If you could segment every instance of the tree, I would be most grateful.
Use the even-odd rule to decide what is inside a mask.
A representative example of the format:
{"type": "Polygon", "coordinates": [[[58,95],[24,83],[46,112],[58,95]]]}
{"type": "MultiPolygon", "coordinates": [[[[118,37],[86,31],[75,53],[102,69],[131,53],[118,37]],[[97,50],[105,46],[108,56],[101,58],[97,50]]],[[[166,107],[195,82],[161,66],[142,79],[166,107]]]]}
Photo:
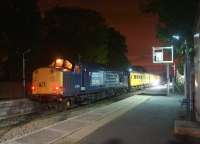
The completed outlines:
{"type": "Polygon", "coordinates": [[[116,31],[116,30],[112,28],[108,28],[108,34],[109,32],[108,41],[109,39],[108,44],[109,50],[108,59],[109,59],[108,61],[108,65],[111,67],[116,68],[120,67],[121,68],[125,68],[129,66],[129,62],[127,56],[127,51],[128,53],[126,41],[124,36],[120,33],[116,31]]]}
{"type": "MultiPolygon", "coordinates": [[[[178,58],[180,61],[179,62],[183,63],[184,50],[185,48],[184,41],[187,40],[188,47],[190,48],[190,53],[192,57],[190,58],[193,58],[193,49],[192,51],[193,45],[193,33],[194,35],[193,29],[195,21],[198,3],[198,0],[154,0],[148,1],[146,0],[143,4],[144,12],[148,13],[152,13],[158,15],[159,21],[158,25],[157,26],[157,36],[162,42],[167,44],[168,45],[173,43],[175,47],[175,53],[178,58]],[[175,34],[181,35],[181,39],[178,41],[174,41],[171,36],[175,34]]],[[[179,69],[180,70],[182,74],[184,72],[183,71],[179,69]]]]}
{"type": "Polygon", "coordinates": [[[40,15],[37,6],[37,0],[5,0],[7,1],[2,1],[0,7],[0,16],[1,20],[0,27],[0,44],[1,52],[4,51],[4,56],[7,56],[8,58],[4,69],[6,69],[8,74],[6,77],[11,80],[20,80],[21,78],[21,62],[22,64],[21,56],[22,52],[26,50],[27,49],[31,49],[33,54],[38,47],[40,38],[40,15]]]}
{"type": "Polygon", "coordinates": [[[74,62],[78,62],[80,57],[82,62],[89,62],[107,65],[111,59],[110,60],[112,46],[114,46],[114,43],[118,43],[122,47],[115,49],[119,51],[117,59],[127,59],[124,51],[119,48],[125,48],[125,39],[119,40],[121,39],[116,37],[118,31],[109,31],[109,26],[106,25],[105,20],[100,14],[94,11],[80,8],[75,8],[57,7],[46,12],[43,17],[41,17],[37,7],[37,0],[9,0],[5,1],[2,1],[0,7],[0,17],[2,20],[0,24],[0,79],[5,78],[5,80],[22,80],[22,53],[28,49],[32,50],[26,57],[26,64],[27,76],[31,79],[32,72],[35,68],[48,65],[58,57],[66,58],[74,62]],[[110,37],[114,35],[116,38],[110,37]]]}
{"type": "Polygon", "coordinates": [[[106,57],[106,53],[104,52],[104,48],[102,44],[104,43],[102,37],[99,36],[102,35],[101,29],[104,27],[105,19],[97,13],[93,11],[84,9],[76,8],[55,7],[57,8],[52,9],[45,13],[45,16],[43,21],[44,27],[44,44],[46,49],[50,49],[51,54],[49,58],[49,62],[57,56],[62,56],[67,58],[73,61],[77,61],[80,54],[82,60],[90,61],[92,60],[95,62],[104,63],[100,57],[96,57],[96,52],[102,53],[102,57],[106,57]]]}
{"type": "Polygon", "coordinates": [[[112,30],[106,25],[105,20],[100,14],[96,12],[91,10],[72,7],[57,7],[46,12],[43,20],[44,30],[44,45],[45,47],[44,52],[48,51],[51,54],[47,58],[44,65],[48,64],[57,57],[64,57],[74,62],[78,61],[81,56],[81,62],[89,62],[96,63],[104,65],[113,64],[110,58],[111,54],[117,53],[115,58],[124,60],[128,58],[123,54],[127,51],[123,50],[126,49],[125,38],[121,34],[116,31],[112,30]],[[115,52],[111,51],[112,48],[117,50],[115,52]]]}
{"type": "Polygon", "coordinates": [[[189,0],[191,1],[185,0],[176,0],[178,1],[170,0],[154,0],[148,1],[146,0],[144,4],[144,8],[143,10],[147,13],[152,13],[158,15],[159,20],[159,24],[157,26],[157,37],[161,39],[162,40],[167,41],[172,38],[171,37],[172,35],[177,34],[182,35],[180,36],[185,38],[183,39],[187,39],[190,44],[192,44],[193,34],[193,28],[195,20],[197,7],[198,0],[189,0]]]}

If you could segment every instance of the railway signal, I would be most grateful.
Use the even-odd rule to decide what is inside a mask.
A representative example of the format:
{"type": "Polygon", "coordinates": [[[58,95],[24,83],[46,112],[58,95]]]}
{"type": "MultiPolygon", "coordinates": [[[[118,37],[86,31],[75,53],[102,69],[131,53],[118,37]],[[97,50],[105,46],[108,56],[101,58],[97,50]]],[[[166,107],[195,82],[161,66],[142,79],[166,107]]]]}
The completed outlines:
{"type": "Polygon", "coordinates": [[[170,64],[173,64],[174,60],[173,46],[168,46],[170,47],[153,47],[153,63],[158,64],[166,64],[166,70],[167,76],[166,74],[167,80],[167,94],[169,97],[170,90],[169,86],[170,86],[169,68],[170,64]]]}

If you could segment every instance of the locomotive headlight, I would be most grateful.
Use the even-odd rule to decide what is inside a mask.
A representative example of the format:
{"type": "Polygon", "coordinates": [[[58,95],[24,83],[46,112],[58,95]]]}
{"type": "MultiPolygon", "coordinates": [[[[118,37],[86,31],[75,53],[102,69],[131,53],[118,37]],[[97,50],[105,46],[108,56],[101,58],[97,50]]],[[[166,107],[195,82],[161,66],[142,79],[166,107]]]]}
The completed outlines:
{"type": "Polygon", "coordinates": [[[155,80],[152,85],[155,86],[161,85],[160,84],[160,80],[155,80]]]}
{"type": "Polygon", "coordinates": [[[63,66],[64,60],[59,58],[57,59],[56,59],[55,63],[56,61],[55,66],[57,68],[62,68],[63,66]]]}

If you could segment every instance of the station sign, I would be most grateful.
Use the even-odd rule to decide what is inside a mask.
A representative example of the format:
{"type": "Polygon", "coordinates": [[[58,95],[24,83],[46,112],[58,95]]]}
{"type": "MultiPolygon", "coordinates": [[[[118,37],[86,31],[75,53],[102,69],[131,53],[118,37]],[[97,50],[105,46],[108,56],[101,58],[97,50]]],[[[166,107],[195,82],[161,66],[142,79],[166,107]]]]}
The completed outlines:
{"type": "Polygon", "coordinates": [[[169,46],[171,47],[153,47],[153,63],[163,64],[168,63],[173,63],[174,59],[173,58],[174,53],[173,55],[173,46],[169,46]]]}

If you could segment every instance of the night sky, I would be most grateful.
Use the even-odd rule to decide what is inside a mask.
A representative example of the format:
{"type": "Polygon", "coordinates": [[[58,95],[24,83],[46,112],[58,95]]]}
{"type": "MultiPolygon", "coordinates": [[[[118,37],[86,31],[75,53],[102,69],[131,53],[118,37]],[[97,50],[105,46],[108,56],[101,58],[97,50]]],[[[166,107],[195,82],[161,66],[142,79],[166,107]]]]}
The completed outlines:
{"type": "Polygon", "coordinates": [[[161,71],[162,67],[156,64],[152,64],[152,46],[157,46],[158,42],[155,37],[156,25],[157,21],[157,17],[151,15],[143,14],[139,8],[139,0],[39,0],[39,6],[41,9],[41,11],[44,11],[55,6],[78,6],[78,7],[91,9],[96,11],[106,18],[107,23],[122,33],[126,38],[128,46],[128,58],[132,64],[137,65],[143,66],[149,71],[157,71],[157,70],[161,71]]]}

